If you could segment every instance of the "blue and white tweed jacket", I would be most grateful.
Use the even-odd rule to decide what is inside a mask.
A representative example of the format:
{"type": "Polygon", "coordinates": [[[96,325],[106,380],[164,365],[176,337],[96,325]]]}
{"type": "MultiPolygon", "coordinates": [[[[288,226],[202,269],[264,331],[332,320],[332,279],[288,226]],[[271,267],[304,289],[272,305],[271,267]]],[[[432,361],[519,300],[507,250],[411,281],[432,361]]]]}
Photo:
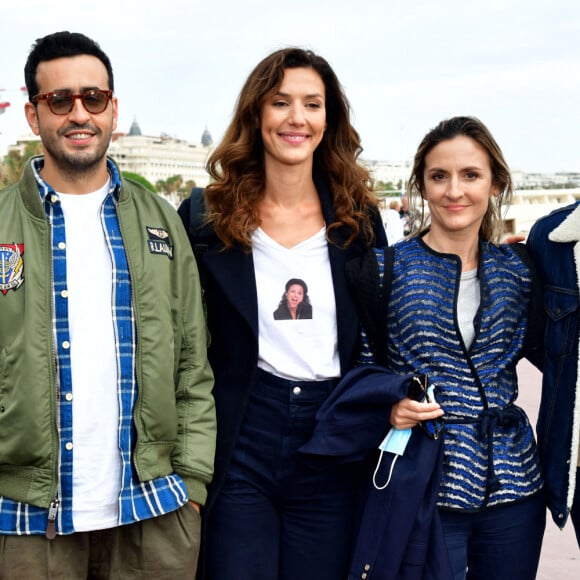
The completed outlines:
{"type": "MultiPolygon", "coordinates": [[[[419,238],[415,237],[393,246],[394,262],[388,304],[387,325],[388,365],[397,373],[427,374],[445,413],[445,429],[443,471],[438,500],[438,506],[444,509],[475,511],[487,506],[520,500],[539,491],[542,483],[534,435],[525,412],[514,404],[518,394],[516,364],[523,356],[533,284],[532,275],[529,268],[514,247],[505,244],[499,247],[485,242],[480,243],[479,275],[481,300],[475,323],[475,337],[469,349],[465,347],[457,324],[457,300],[462,264],[457,256],[434,252],[419,238]]],[[[379,270],[383,269],[383,250],[376,250],[379,270]]]]}

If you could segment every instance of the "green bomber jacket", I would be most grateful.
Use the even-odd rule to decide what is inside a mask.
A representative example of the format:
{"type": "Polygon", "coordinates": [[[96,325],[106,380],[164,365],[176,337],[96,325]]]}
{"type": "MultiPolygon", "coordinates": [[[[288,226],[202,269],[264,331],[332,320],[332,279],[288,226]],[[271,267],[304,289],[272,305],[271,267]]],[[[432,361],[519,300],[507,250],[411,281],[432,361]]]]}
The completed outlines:
{"type": "MultiPolygon", "coordinates": [[[[216,430],[214,402],[212,397],[213,375],[207,359],[207,335],[197,267],[186,233],[176,212],[166,201],[133,181],[122,179],[117,212],[130,270],[137,339],[136,370],[138,394],[133,417],[138,439],[132,457],[140,481],[146,481],[176,472],[184,481],[191,500],[204,504],[206,497],[206,487],[212,477],[216,430]],[[150,231],[161,233],[161,239],[150,231]]],[[[0,192],[0,496],[47,508],[58,484],[58,454],[56,356],[52,325],[52,284],[51,231],[29,160],[19,182],[0,192]]]]}

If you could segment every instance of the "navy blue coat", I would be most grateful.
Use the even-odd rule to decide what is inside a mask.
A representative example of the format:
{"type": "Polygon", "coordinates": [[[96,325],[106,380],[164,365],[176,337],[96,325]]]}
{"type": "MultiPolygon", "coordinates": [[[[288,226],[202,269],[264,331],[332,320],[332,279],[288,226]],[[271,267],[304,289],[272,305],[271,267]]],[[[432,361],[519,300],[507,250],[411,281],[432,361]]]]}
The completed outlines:
{"type": "MultiPolygon", "coordinates": [[[[186,199],[178,211],[190,235],[190,240],[195,250],[201,240],[206,248],[202,254],[196,252],[207,309],[207,320],[210,337],[209,360],[215,375],[214,395],[218,423],[214,478],[208,489],[208,499],[204,511],[204,524],[210,520],[213,502],[223,482],[250,395],[257,379],[258,343],[258,314],[257,293],[252,254],[239,245],[224,251],[222,243],[209,228],[203,228],[199,233],[189,231],[190,219],[190,204],[186,199]]],[[[330,236],[335,243],[328,245],[337,313],[338,350],[342,374],[353,366],[356,358],[359,335],[359,322],[354,303],[348,290],[345,271],[346,262],[364,253],[368,246],[360,236],[346,248],[341,247],[350,234],[342,227],[331,231],[330,236]]],[[[325,224],[335,221],[332,194],[322,180],[315,178],[325,224]]],[[[379,212],[373,218],[376,245],[387,245],[386,237],[379,212]]]]}
{"type": "MultiPolygon", "coordinates": [[[[546,323],[545,359],[541,400],[537,426],[538,447],[545,485],[548,506],[557,525],[563,527],[567,520],[574,495],[574,485],[580,485],[576,478],[578,447],[580,443],[580,372],[579,368],[580,318],[580,202],[576,202],[541,219],[531,229],[527,242],[544,284],[544,301],[547,318],[546,323]]],[[[575,521],[574,524],[580,539],[580,521],[575,521]]]]}
{"type": "MultiPolygon", "coordinates": [[[[441,473],[443,436],[433,441],[416,426],[403,456],[398,457],[390,483],[385,489],[377,490],[372,481],[376,459],[367,469],[361,516],[357,532],[357,539],[351,561],[349,580],[361,579],[374,580],[449,580],[452,576],[436,503],[441,473]]],[[[306,454],[326,456],[327,460],[346,461],[360,460],[372,450],[376,450],[388,430],[391,405],[408,395],[411,375],[396,375],[374,364],[354,369],[345,375],[337,387],[321,407],[317,415],[317,425],[311,439],[300,450],[306,454]]],[[[386,481],[393,455],[385,452],[377,478],[380,484],[386,481]]]]}

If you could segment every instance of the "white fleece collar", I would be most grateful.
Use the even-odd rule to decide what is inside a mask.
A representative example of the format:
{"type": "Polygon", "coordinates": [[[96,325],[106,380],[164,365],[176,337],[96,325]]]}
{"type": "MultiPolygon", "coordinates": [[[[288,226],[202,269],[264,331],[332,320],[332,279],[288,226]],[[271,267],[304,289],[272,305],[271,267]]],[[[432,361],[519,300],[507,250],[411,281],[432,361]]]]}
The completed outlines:
{"type": "Polygon", "coordinates": [[[553,230],[548,236],[551,241],[558,242],[563,242],[561,243],[580,241],[580,203],[558,227],[553,230]]]}

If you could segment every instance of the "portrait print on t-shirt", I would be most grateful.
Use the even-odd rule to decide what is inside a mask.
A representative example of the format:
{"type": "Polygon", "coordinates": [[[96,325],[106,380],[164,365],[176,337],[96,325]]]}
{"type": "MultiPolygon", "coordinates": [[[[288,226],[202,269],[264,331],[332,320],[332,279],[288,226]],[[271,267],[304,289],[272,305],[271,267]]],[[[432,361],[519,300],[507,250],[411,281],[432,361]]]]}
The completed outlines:
{"type": "Polygon", "coordinates": [[[285,290],[281,298],[277,308],[273,313],[274,320],[288,320],[313,319],[312,311],[313,312],[309,297],[307,284],[301,279],[297,278],[290,278],[285,285],[285,290]]]}

